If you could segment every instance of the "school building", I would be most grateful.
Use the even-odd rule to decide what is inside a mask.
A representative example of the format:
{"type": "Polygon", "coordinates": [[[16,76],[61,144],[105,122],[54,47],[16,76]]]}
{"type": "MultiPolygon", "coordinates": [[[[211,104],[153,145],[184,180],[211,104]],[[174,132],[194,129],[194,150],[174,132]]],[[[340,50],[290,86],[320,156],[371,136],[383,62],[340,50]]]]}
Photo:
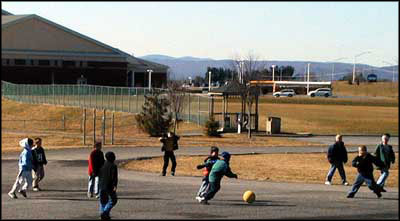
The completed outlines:
{"type": "Polygon", "coordinates": [[[2,9],[2,70],[1,79],[8,82],[24,84],[86,84],[112,86],[145,87],[149,87],[149,76],[151,81],[151,87],[166,87],[168,66],[137,58],[113,47],[60,25],[35,14],[21,15],[15,15],[2,9]]]}

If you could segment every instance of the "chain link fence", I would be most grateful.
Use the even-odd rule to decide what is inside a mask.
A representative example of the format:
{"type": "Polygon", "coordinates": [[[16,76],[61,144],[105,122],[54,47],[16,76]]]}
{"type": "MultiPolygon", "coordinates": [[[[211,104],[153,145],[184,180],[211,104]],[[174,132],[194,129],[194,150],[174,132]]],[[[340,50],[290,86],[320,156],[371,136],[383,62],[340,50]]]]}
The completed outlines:
{"type": "MultiPolygon", "coordinates": [[[[133,113],[140,113],[145,100],[145,95],[150,94],[156,91],[166,95],[168,90],[155,88],[151,89],[145,88],[123,87],[96,86],[94,85],[59,85],[55,84],[49,85],[17,84],[2,81],[2,96],[11,100],[25,103],[36,104],[45,104],[69,106],[82,108],[104,109],[110,111],[115,111],[133,113]]],[[[183,111],[177,116],[182,120],[202,125],[209,119],[210,97],[199,94],[184,93],[183,111]]]]}

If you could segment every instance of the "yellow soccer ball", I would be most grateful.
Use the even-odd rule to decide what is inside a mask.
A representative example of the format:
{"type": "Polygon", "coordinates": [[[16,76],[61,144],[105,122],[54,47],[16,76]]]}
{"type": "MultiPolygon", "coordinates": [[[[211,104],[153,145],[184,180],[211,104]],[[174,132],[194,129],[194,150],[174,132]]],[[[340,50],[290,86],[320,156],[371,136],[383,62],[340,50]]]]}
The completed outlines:
{"type": "Polygon", "coordinates": [[[256,197],[254,193],[255,192],[253,192],[249,190],[247,191],[243,194],[243,200],[248,203],[253,203],[255,201],[256,197]]]}

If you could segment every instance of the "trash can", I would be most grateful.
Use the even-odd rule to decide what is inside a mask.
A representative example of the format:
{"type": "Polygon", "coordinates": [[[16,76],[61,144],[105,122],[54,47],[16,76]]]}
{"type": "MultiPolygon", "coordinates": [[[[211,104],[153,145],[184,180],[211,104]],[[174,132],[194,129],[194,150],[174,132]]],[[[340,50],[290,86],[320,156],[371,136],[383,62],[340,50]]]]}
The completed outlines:
{"type": "Polygon", "coordinates": [[[279,134],[281,131],[281,119],[277,117],[267,117],[266,128],[266,133],[269,134],[279,134]]]}

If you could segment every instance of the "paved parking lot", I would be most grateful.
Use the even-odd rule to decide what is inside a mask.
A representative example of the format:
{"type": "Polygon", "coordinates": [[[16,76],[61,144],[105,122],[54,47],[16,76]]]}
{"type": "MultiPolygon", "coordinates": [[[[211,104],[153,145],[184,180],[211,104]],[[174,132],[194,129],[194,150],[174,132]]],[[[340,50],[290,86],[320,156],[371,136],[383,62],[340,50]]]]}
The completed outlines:
{"type": "MultiPolygon", "coordinates": [[[[179,176],[179,169],[175,177],[168,176],[162,177],[157,174],[130,171],[119,168],[120,179],[118,189],[119,200],[111,215],[115,219],[255,219],[387,219],[398,219],[398,188],[387,188],[388,192],[383,194],[383,198],[379,199],[364,185],[354,199],[347,199],[346,194],[349,190],[350,186],[314,184],[266,182],[224,178],[221,190],[208,205],[200,205],[194,198],[201,181],[201,177],[195,177],[179,176]],[[256,193],[257,201],[250,205],[242,201],[242,194],[247,190],[252,190],[256,193]]],[[[64,149],[47,151],[48,165],[46,169],[46,176],[41,186],[45,191],[37,192],[28,192],[28,198],[10,199],[7,194],[14,182],[17,171],[17,153],[2,155],[2,208],[1,213],[2,219],[99,219],[98,200],[86,198],[87,184],[87,159],[90,149],[64,149]]],[[[255,152],[324,152],[327,148],[303,147],[261,147],[259,148],[223,148],[233,154],[255,152]]],[[[112,147],[120,162],[126,160],[150,156],[161,156],[160,148],[136,148],[112,147]]],[[[177,151],[177,155],[200,154],[204,155],[208,153],[209,147],[182,147],[177,151]]],[[[104,153],[112,148],[103,148],[104,153]]]]}

